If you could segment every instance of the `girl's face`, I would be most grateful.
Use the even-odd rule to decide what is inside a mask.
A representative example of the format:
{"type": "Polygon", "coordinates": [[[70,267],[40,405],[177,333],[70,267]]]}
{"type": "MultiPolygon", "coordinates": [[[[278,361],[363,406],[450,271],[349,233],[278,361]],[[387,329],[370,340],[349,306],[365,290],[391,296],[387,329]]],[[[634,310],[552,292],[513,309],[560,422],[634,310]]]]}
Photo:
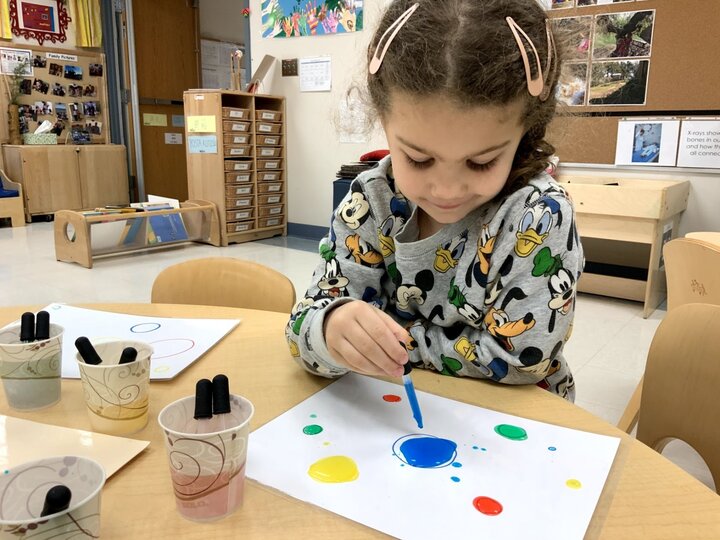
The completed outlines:
{"type": "Polygon", "coordinates": [[[521,118],[523,105],[520,100],[506,106],[485,106],[468,109],[458,108],[443,97],[419,98],[395,91],[391,96],[389,113],[383,118],[383,126],[388,140],[397,188],[421,209],[421,218],[433,234],[445,224],[455,223],[477,208],[494,198],[503,188],[507,180],[517,148],[524,134],[521,118]]]}

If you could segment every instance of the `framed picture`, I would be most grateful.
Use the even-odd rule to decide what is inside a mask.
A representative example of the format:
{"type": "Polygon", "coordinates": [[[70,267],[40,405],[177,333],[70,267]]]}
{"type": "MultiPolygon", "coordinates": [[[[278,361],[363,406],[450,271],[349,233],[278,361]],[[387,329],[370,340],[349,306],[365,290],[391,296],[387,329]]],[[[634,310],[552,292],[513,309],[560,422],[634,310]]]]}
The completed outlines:
{"type": "Polygon", "coordinates": [[[17,36],[21,36],[27,39],[35,39],[41,47],[46,40],[54,43],[65,42],[67,38],[66,31],[70,19],[63,1],[59,0],[9,0],[9,10],[12,33],[17,36]]]}

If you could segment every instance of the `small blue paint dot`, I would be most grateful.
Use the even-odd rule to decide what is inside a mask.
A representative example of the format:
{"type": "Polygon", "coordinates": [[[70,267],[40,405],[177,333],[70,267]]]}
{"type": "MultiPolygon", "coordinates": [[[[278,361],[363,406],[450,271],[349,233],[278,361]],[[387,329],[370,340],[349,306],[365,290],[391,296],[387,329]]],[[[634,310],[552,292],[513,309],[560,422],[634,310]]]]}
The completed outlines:
{"type": "Polygon", "coordinates": [[[458,462],[453,462],[452,465],[452,467],[458,468],[462,467],[462,463],[458,462]]]}
{"type": "Polygon", "coordinates": [[[485,452],[486,450],[487,452],[486,448],[481,448],[481,451],[485,452]]]}
{"type": "Polygon", "coordinates": [[[459,482],[461,478],[455,476],[451,477],[451,479],[453,482],[459,482]]]}
{"type": "Polygon", "coordinates": [[[403,467],[406,465],[403,463],[401,463],[400,466],[403,467]]]}
{"type": "Polygon", "coordinates": [[[547,450],[552,451],[556,451],[556,447],[552,446],[551,446],[547,448],[549,449],[547,450]]]}
{"type": "Polygon", "coordinates": [[[473,446],[472,448],[475,450],[479,449],[478,448],[478,446],[473,446]]]}

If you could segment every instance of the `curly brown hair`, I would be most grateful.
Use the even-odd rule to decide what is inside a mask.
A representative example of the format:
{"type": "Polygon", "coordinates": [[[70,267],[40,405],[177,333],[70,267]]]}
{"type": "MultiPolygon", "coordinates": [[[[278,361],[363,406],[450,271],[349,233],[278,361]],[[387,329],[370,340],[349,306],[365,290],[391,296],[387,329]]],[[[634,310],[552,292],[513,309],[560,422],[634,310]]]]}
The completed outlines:
{"type": "MultiPolygon", "coordinates": [[[[561,50],[557,50],[555,69],[550,70],[547,83],[550,87],[550,95],[545,102],[529,94],[520,50],[505,17],[511,16],[530,38],[536,48],[544,70],[548,56],[546,24],[547,15],[537,0],[394,0],[386,10],[368,47],[368,63],[372,59],[382,35],[404,12],[417,3],[418,7],[402,27],[390,46],[377,73],[368,75],[367,84],[371,101],[381,118],[388,113],[392,90],[420,97],[440,95],[459,106],[506,105],[521,98],[525,105],[522,120],[526,131],[518,147],[509,177],[502,194],[507,194],[521,187],[546,168],[555,148],[545,140],[546,129],[556,110],[555,88],[559,77],[561,50]]],[[[531,60],[532,75],[537,77],[537,65],[531,60]]],[[[534,59],[533,53],[528,50],[528,57],[534,59]]]]}

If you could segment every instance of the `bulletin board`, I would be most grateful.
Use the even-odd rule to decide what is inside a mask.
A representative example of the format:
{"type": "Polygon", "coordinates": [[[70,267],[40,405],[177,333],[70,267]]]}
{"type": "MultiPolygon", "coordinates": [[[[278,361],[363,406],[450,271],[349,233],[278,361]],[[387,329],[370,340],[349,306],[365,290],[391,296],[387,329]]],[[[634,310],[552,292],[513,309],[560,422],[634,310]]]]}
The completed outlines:
{"type": "MultiPolygon", "coordinates": [[[[4,51],[30,51],[30,68],[33,73],[23,77],[21,92],[17,100],[20,113],[21,133],[32,133],[45,120],[52,122],[57,135],[57,144],[74,143],[69,135],[72,128],[78,128],[87,132],[87,142],[93,144],[107,144],[109,140],[109,117],[107,92],[105,55],[99,52],[55,49],[0,43],[0,59],[5,57],[4,51]]],[[[2,117],[0,132],[0,140],[8,143],[7,112],[8,99],[7,86],[3,83],[0,89],[2,117]]],[[[3,72],[10,70],[5,65],[3,72]]],[[[0,77],[12,77],[4,74],[0,77]]]]}
{"type": "MultiPolygon", "coordinates": [[[[720,2],[704,0],[630,0],[609,2],[605,0],[577,0],[566,3],[574,6],[567,9],[552,9],[548,11],[550,19],[565,19],[571,17],[592,17],[595,22],[598,16],[647,11],[653,11],[653,22],[651,48],[637,56],[646,64],[646,92],[642,103],[625,104],[590,103],[593,93],[588,84],[587,98],[579,105],[561,104],[558,110],[559,114],[550,126],[548,136],[562,162],[614,164],[618,122],[623,118],[644,117],[720,117],[720,102],[718,91],[720,87],[720,70],[716,68],[720,49],[716,35],[720,22],[720,2]],[[594,5],[577,6],[581,2],[594,5]]],[[[593,34],[590,41],[587,79],[592,77],[596,23],[592,22],[593,34]]],[[[575,54],[572,48],[566,51],[566,58],[575,54]]],[[[576,65],[577,72],[582,72],[582,65],[576,65]]],[[[579,63],[577,58],[571,58],[571,62],[579,63]]]]}

